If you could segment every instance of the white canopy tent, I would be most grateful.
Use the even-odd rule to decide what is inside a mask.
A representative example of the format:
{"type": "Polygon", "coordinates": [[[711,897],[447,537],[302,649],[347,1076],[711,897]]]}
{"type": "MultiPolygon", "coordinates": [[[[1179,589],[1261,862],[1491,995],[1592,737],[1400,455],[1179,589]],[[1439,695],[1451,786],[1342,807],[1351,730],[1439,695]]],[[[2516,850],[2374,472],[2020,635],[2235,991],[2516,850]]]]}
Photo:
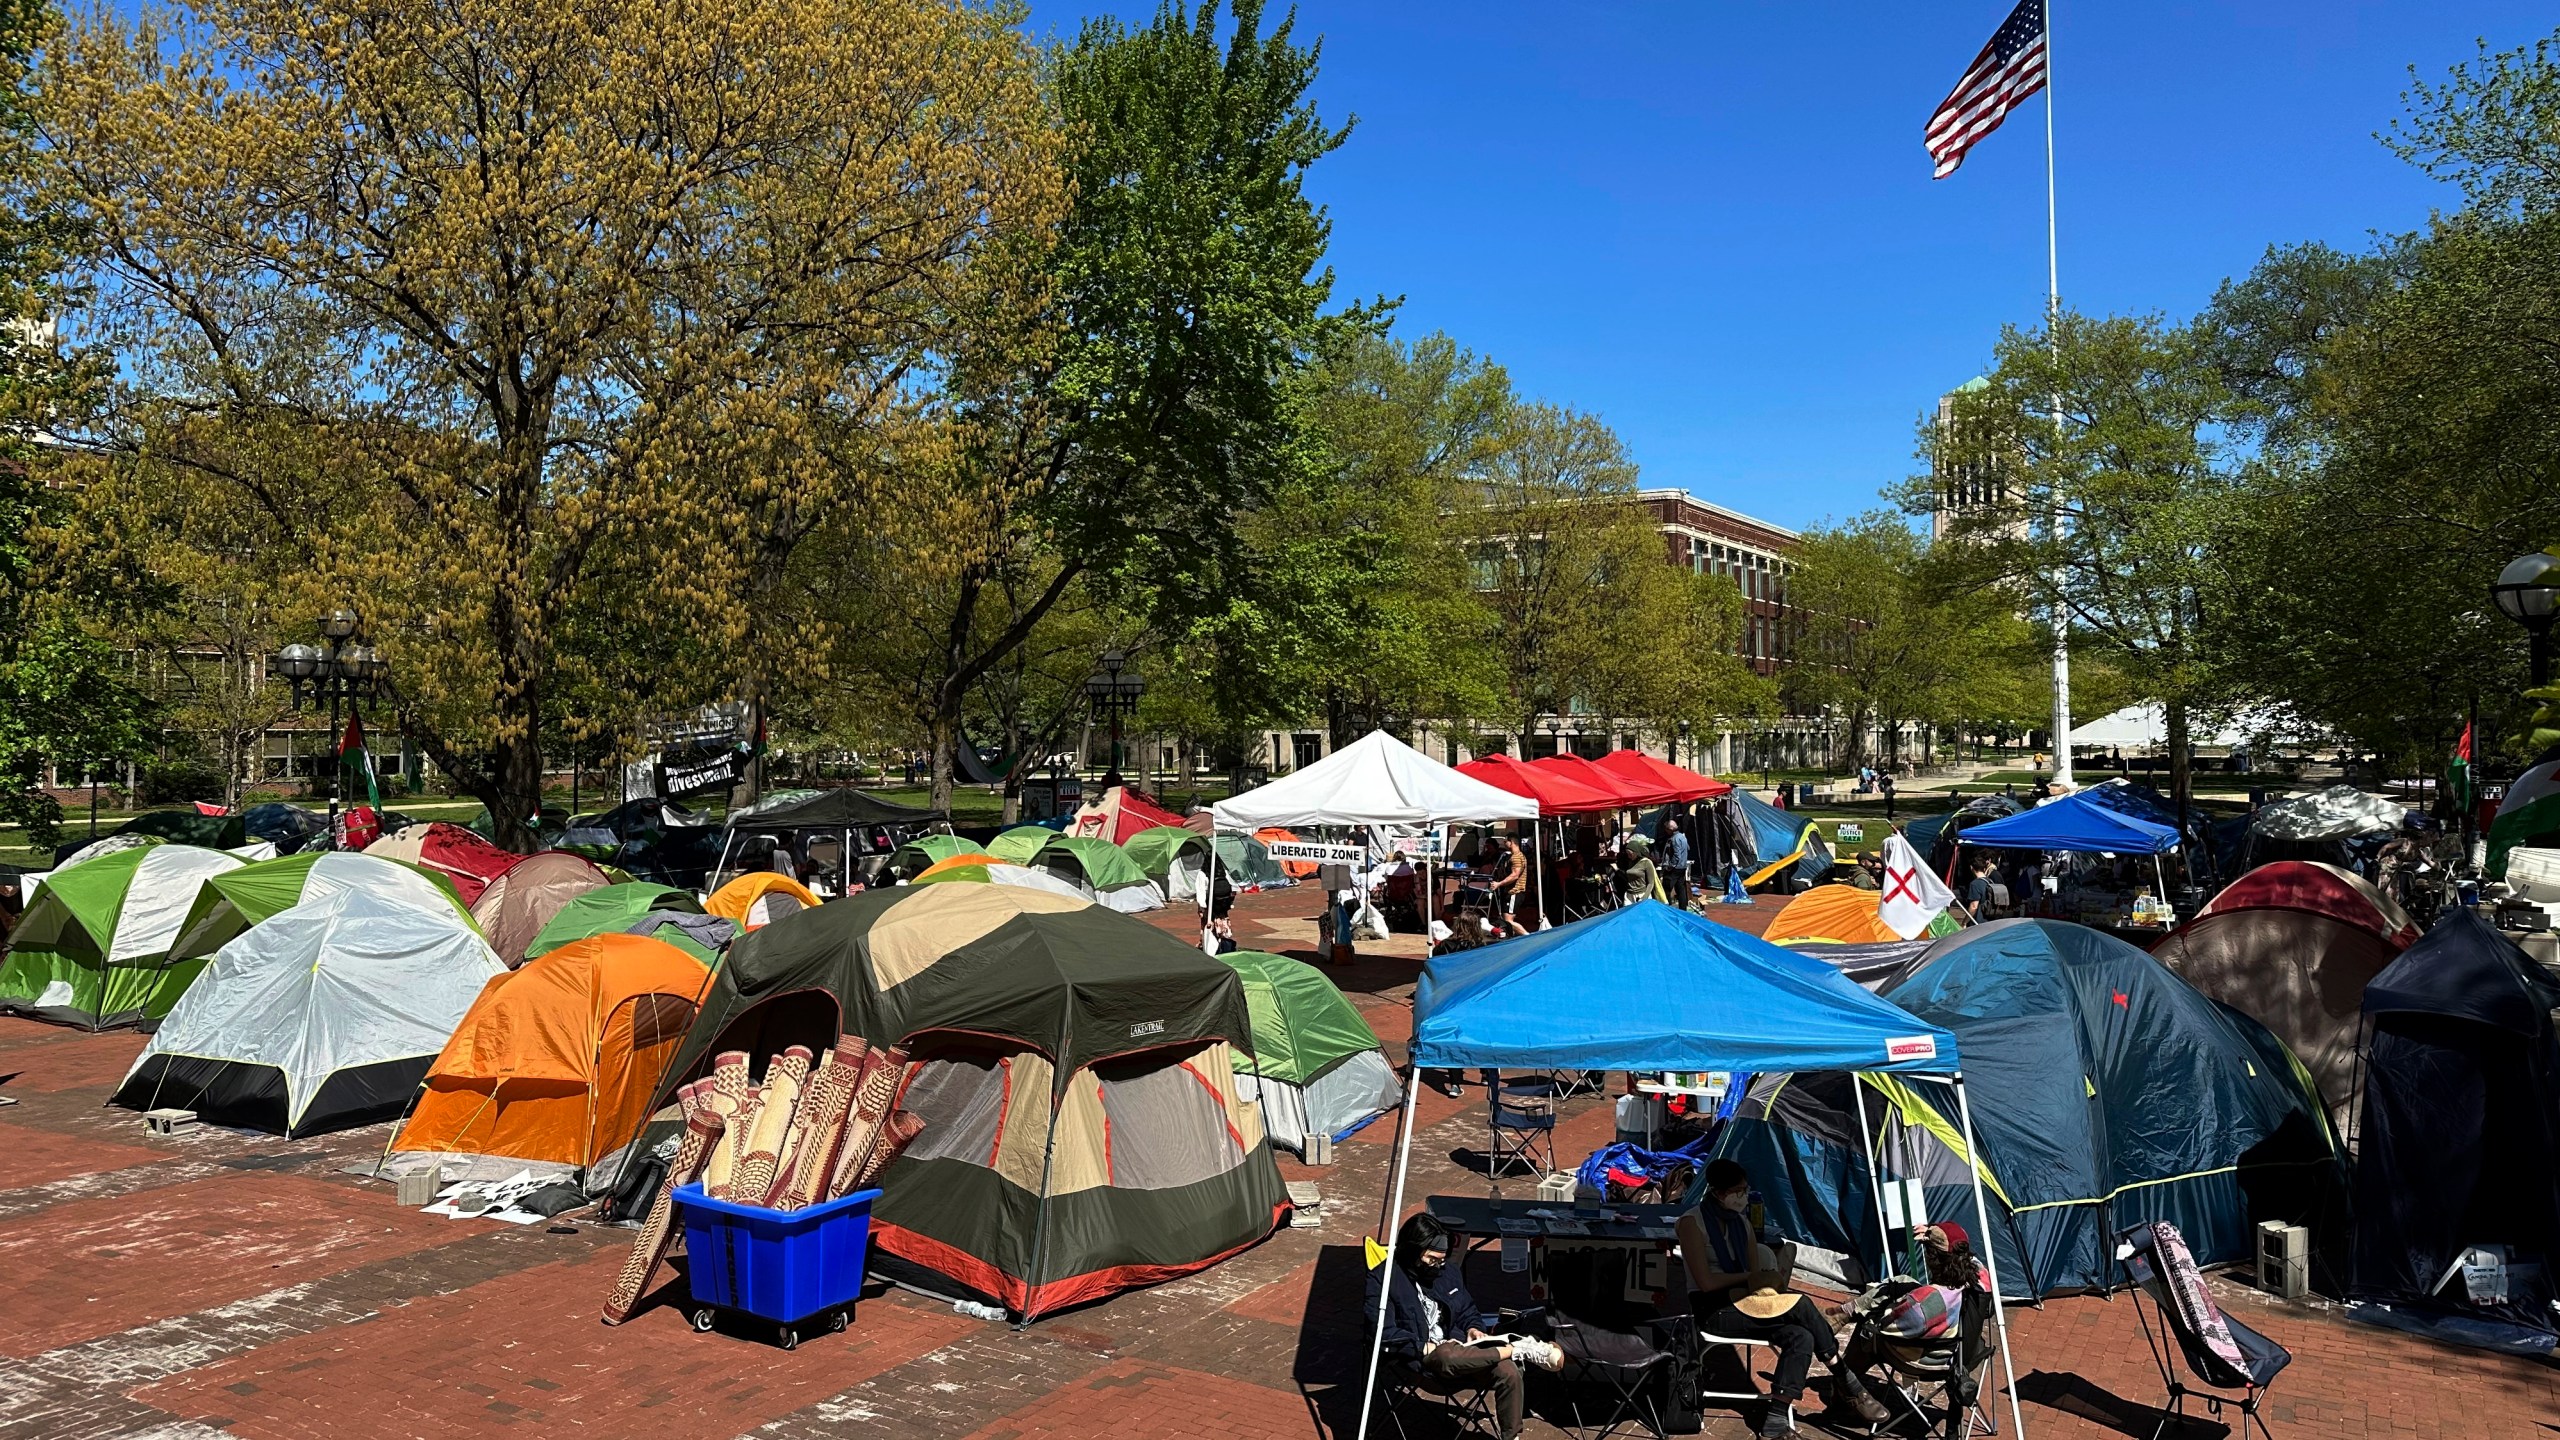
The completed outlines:
{"type": "MultiPolygon", "coordinates": [[[[1370,827],[1439,825],[1444,823],[1514,819],[1537,820],[1538,802],[1485,783],[1429,758],[1380,729],[1313,764],[1212,807],[1214,830],[1250,833],[1263,828],[1333,826],[1370,827]]],[[[1202,886],[1205,932],[1215,884],[1202,886]]],[[[1426,862],[1424,924],[1428,939],[1430,886],[1426,862]]]]}

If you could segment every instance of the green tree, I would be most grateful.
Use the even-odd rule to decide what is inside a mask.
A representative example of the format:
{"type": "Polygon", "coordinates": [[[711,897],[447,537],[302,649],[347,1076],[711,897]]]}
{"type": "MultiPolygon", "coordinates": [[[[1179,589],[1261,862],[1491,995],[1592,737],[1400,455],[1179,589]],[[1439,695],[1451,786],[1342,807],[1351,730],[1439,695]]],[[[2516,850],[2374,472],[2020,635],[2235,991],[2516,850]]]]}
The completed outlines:
{"type": "MultiPolygon", "coordinates": [[[[2066,613],[2076,640],[2118,669],[2142,697],[2165,708],[2175,798],[2182,807],[2191,793],[2189,741],[2193,716],[2226,695],[2215,669],[2214,625],[2231,595],[2215,543],[2239,507],[2239,466],[2226,430],[2239,405],[2215,363],[2208,334],[2153,317],[2086,317],[2066,312],[2047,330],[2007,329],[1998,343],[1987,386],[1959,395],[1956,425],[1923,427],[1923,449],[1933,475],[1959,465],[1995,469],[2010,479],[1995,501],[1964,511],[1943,550],[1960,585],[1996,589],[2022,609],[2066,613]]],[[[1934,499],[1934,480],[1922,475],[1904,489],[1906,509],[1925,510],[1934,499]]]]}
{"type": "Polygon", "coordinates": [[[1259,0],[1232,5],[1232,35],[1220,42],[1220,0],[1189,13],[1168,4],[1145,29],[1096,18],[1051,59],[1051,88],[1072,144],[1066,166],[1073,202],[1043,263],[1051,344],[1016,346],[1012,367],[987,366],[954,401],[964,488],[1006,534],[956,568],[929,724],[936,803],[947,801],[961,720],[972,686],[1011,654],[1077,586],[1168,636],[1213,621],[1243,589],[1241,517],[1266,506],[1306,463],[1303,373],[1323,339],[1349,320],[1326,313],[1333,276],[1321,267],[1330,222],[1302,190],[1305,172],[1348,134],[1323,122],[1309,99],[1319,52],[1296,43],[1288,19],[1265,32],[1259,0]],[[978,610],[998,588],[1006,559],[1036,546],[1055,560],[1002,626],[981,625],[978,610]]]}

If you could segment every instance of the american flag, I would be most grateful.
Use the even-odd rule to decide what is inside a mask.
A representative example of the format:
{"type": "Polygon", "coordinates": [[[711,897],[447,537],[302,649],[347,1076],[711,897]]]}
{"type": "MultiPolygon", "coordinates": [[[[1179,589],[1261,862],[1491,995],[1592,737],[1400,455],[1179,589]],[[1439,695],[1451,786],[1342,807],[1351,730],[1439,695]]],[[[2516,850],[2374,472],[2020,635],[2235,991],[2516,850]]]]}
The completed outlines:
{"type": "Polygon", "coordinates": [[[1930,118],[1923,141],[1935,161],[1934,178],[1945,178],[1957,169],[1971,145],[2000,126],[2009,110],[2045,86],[2047,75],[2047,24],[2045,0],[2021,0],[1930,118]]]}

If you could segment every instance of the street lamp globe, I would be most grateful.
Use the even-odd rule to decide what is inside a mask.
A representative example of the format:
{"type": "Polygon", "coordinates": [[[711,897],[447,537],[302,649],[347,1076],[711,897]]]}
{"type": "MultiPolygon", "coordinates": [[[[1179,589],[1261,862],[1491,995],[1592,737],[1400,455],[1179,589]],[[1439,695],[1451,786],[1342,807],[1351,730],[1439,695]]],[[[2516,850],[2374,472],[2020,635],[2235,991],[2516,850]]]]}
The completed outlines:
{"type": "Polygon", "coordinates": [[[352,609],[341,607],[328,612],[318,620],[318,628],[324,637],[333,641],[342,641],[356,633],[360,623],[359,616],[352,609]]]}
{"type": "Polygon", "coordinates": [[[2510,561],[2491,588],[2496,606],[2511,619],[2531,630],[2546,630],[2553,624],[2556,602],[2560,602],[2560,558],[2542,551],[2510,561]]]}
{"type": "Polygon", "coordinates": [[[303,681],[311,679],[318,671],[324,656],[317,647],[298,643],[285,646],[275,655],[274,666],[290,681],[303,681]]]}

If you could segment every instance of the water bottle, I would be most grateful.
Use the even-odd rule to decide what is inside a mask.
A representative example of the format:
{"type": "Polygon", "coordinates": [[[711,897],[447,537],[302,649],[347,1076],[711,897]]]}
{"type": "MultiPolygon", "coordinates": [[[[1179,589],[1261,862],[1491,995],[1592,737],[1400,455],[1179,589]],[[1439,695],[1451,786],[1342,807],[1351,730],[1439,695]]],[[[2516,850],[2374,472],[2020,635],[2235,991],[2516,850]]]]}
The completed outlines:
{"type": "Polygon", "coordinates": [[[1767,1211],[1762,1193],[1755,1189],[1749,1193],[1746,1212],[1747,1224],[1752,1235],[1766,1243],[1768,1238],[1767,1211]]]}
{"type": "Polygon", "coordinates": [[[958,1299],[953,1302],[955,1312],[971,1318],[989,1321],[1002,1322],[1009,1318],[1004,1308],[963,1299],[958,1299]]]}

